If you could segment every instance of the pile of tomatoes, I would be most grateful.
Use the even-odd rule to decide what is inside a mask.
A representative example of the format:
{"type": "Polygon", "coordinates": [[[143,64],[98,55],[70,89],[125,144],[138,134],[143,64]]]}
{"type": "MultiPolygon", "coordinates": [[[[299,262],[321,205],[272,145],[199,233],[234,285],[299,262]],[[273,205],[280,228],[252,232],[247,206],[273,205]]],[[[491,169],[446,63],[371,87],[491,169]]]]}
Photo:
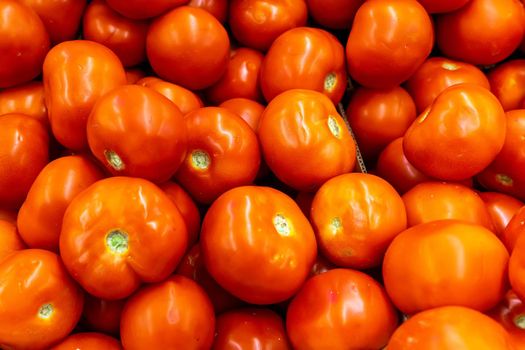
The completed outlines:
{"type": "Polygon", "coordinates": [[[525,58],[525,8],[518,0],[0,0],[0,349],[5,350],[207,350],[365,350],[525,350],[525,193],[525,58]]]}

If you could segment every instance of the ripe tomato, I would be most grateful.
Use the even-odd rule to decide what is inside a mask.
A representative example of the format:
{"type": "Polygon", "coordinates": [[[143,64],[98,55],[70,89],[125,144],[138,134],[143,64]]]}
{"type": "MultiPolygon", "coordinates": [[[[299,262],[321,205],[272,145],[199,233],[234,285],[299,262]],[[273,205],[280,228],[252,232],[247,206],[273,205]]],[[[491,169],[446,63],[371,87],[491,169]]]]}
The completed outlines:
{"type": "Polygon", "coordinates": [[[119,59],[111,50],[100,44],[94,42],[82,40],[75,40],[61,43],[52,48],[46,57],[43,68],[43,73],[45,96],[45,100],[53,133],[58,142],[70,149],[76,151],[87,149],[86,123],[90,112],[96,101],[103,95],[117,87],[126,83],[126,77],[125,72],[119,59]]]}
{"type": "Polygon", "coordinates": [[[301,191],[314,191],[327,180],[335,176],[350,172],[354,168],[356,156],[355,143],[343,120],[328,97],[316,91],[295,89],[284,92],[271,101],[260,118],[258,134],[265,160],[269,167],[278,178],[287,185],[301,191]]]}
{"type": "Polygon", "coordinates": [[[174,8],[188,3],[188,0],[107,0],[109,6],[124,16],[133,19],[143,19],[156,17],[174,8]]]}
{"type": "Polygon", "coordinates": [[[488,76],[493,94],[498,98],[504,109],[506,111],[522,108],[525,101],[525,60],[521,59],[517,59],[502,63],[491,70],[488,76]]]}
{"type": "Polygon", "coordinates": [[[228,63],[230,43],[227,32],[218,20],[205,10],[198,8],[184,6],[175,9],[164,16],[157,18],[151,25],[147,37],[147,56],[154,71],[162,78],[190,89],[197,90],[206,88],[217,82],[226,70],[228,63]]]}
{"type": "Polygon", "coordinates": [[[436,26],[437,43],[441,51],[448,57],[474,64],[483,65],[490,65],[501,61],[508,57],[521,43],[525,30],[525,13],[522,2],[515,0],[471,0],[467,4],[457,11],[442,15],[437,17],[436,26]]]}
{"type": "Polygon", "coordinates": [[[7,349],[49,349],[49,346],[65,337],[72,331],[80,317],[83,303],[83,292],[69,276],[58,256],[52,252],[36,249],[26,249],[11,254],[0,262],[0,347],[7,349]]]}
{"type": "Polygon", "coordinates": [[[320,25],[332,29],[343,29],[350,28],[356,13],[359,8],[364,2],[366,0],[306,0],[310,16],[320,25]]]}
{"type": "Polygon", "coordinates": [[[425,60],[432,50],[434,39],[433,29],[430,17],[422,6],[414,0],[400,0],[393,2],[389,0],[368,0],[360,7],[356,14],[348,40],[346,48],[346,55],[349,72],[352,78],[364,86],[374,88],[382,88],[393,87],[400,84],[409,78],[425,60]]]}
{"type": "Polygon", "coordinates": [[[0,91],[0,115],[14,113],[18,113],[33,117],[47,127],[49,123],[46,106],[44,100],[44,93],[43,84],[40,82],[34,81],[29,83],[6,89],[0,91]]]}
{"type": "Polygon", "coordinates": [[[298,192],[294,199],[297,204],[300,208],[304,215],[308,218],[310,218],[311,208],[313,200],[315,196],[315,192],[309,192],[301,191],[303,192],[298,192]]]}
{"type": "Polygon", "coordinates": [[[509,262],[509,266],[508,270],[510,283],[513,289],[521,300],[525,300],[525,281],[523,277],[525,272],[525,235],[521,234],[516,238],[514,246],[512,250],[509,262]]]}
{"type": "Polygon", "coordinates": [[[187,141],[185,124],[183,115],[177,107],[165,97],[149,88],[135,85],[126,85],[115,89],[100,98],[94,106],[87,122],[87,136],[90,149],[95,156],[113,175],[121,175],[144,178],[159,183],[166,181],[172,177],[183,161],[186,154],[187,141]]]}
{"type": "Polygon", "coordinates": [[[107,5],[105,0],[94,0],[87,7],[83,20],[83,38],[94,41],[104,45],[112,50],[119,58],[125,67],[133,66],[138,64],[145,60],[146,56],[146,37],[149,26],[147,21],[134,20],[124,17],[107,5]]]}
{"type": "Polygon", "coordinates": [[[431,105],[438,95],[446,89],[451,86],[463,83],[472,83],[490,89],[490,85],[488,80],[484,73],[477,67],[468,63],[453,60],[441,57],[431,57],[422,64],[410,78],[406,84],[407,90],[414,99],[418,113],[422,113],[427,107],[431,105]]]}
{"type": "Polygon", "coordinates": [[[405,208],[402,199],[392,186],[382,179],[370,174],[352,173],[338,176],[329,180],[322,185],[316,194],[312,203],[311,220],[321,252],[332,262],[338,266],[365,269],[380,265],[383,256],[388,246],[395,236],[407,228],[405,208]]]}
{"type": "Polygon", "coordinates": [[[470,0],[418,0],[425,8],[429,13],[439,13],[452,12],[457,10],[466,5],[470,0]]]}
{"type": "Polygon", "coordinates": [[[327,260],[321,255],[318,255],[310,273],[310,277],[324,273],[328,271],[336,268],[336,266],[327,260]]]}
{"type": "Polygon", "coordinates": [[[292,301],[287,311],[286,324],[289,337],[295,349],[329,349],[333,350],[354,349],[376,349],[383,348],[394,331],[398,322],[396,312],[381,285],[369,276],[361,272],[347,269],[334,269],[309,279],[292,301]]]}
{"type": "Polygon", "coordinates": [[[505,229],[514,215],[519,211],[519,209],[525,205],[525,203],[510,196],[496,192],[481,192],[479,195],[483,201],[484,201],[493,223],[494,231],[499,237],[502,237],[505,229]]]}
{"type": "Polygon", "coordinates": [[[508,253],[505,247],[493,233],[482,226],[451,219],[421,224],[408,229],[397,236],[390,245],[385,255],[383,265],[383,276],[386,289],[396,307],[406,314],[410,314],[436,307],[450,305],[459,305],[485,311],[495,306],[503,296],[507,287],[507,273],[508,253]]]}
{"type": "Polygon", "coordinates": [[[111,334],[119,334],[121,314],[127,299],[113,300],[106,300],[94,297],[88,294],[86,294],[82,318],[82,323],[86,325],[90,330],[100,332],[111,334]]]}
{"type": "Polygon", "coordinates": [[[226,22],[227,17],[228,13],[228,9],[229,5],[228,0],[191,0],[187,5],[189,6],[201,8],[207,11],[220,21],[222,23],[226,22]]]}
{"type": "Polygon", "coordinates": [[[234,99],[227,100],[222,103],[218,106],[227,109],[241,117],[244,121],[248,123],[251,128],[256,132],[257,132],[260,119],[264,111],[265,107],[258,102],[243,98],[232,98],[234,99]]]}
{"type": "Polygon", "coordinates": [[[506,118],[503,110],[496,97],[486,89],[474,84],[460,84],[448,88],[437,97],[433,104],[422,113],[407,131],[403,140],[404,153],[411,164],[428,176],[444,180],[462,180],[477,174],[491,163],[503,147],[505,139],[506,118]]]}
{"type": "Polygon", "coordinates": [[[230,0],[229,17],[229,24],[233,35],[242,45],[262,51],[266,51],[272,44],[278,36],[290,29],[306,25],[307,19],[307,7],[304,0],[230,0]]]}
{"type": "Polygon", "coordinates": [[[293,200],[281,192],[268,187],[245,186],[236,188],[225,193],[214,202],[204,218],[200,242],[206,268],[214,279],[225,289],[242,300],[255,304],[269,304],[281,302],[293,296],[301,286],[310,272],[317,253],[315,235],[308,221],[293,200]]]}
{"type": "Polygon", "coordinates": [[[146,73],[142,70],[138,68],[132,68],[130,69],[126,69],[126,78],[127,84],[134,84],[138,82],[140,80],[145,77],[146,73]]]}
{"type": "Polygon", "coordinates": [[[506,246],[509,252],[513,252],[518,237],[522,236],[525,231],[525,206],[519,209],[511,219],[507,225],[504,231],[502,236],[502,240],[506,246]]]}
{"type": "Polygon", "coordinates": [[[175,350],[179,349],[192,350],[203,350],[210,349],[214,338],[215,318],[212,305],[205,293],[195,282],[185,277],[176,275],[161,283],[145,287],[128,300],[122,314],[121,327],[121,339],[125,350],[137,350],[152,349],[175,350]]]}
{"type": "Polygon", "coordinates": [[[505,297],[497,307],[490,311],[489,316],[490,316],[501,324],[509,334],[511,343],[513,343],[515,350],[525,350],[525,306],[520,298],[516,294],[513,290],[509,290],[505,297]]]}
{"type": "Polygon", "coordinates": [[[16,225],[17,217],[17,210],[5,209],[0,209],[0,220],[4,220],[14,224],[16,225]]]}
{"type": "Polygon", "coordinates": [[[70,273],[89,294],[106,299],[118,299],[127,297],[137,289],[142,281],[150,283],[161,281],[172,273],[186,250],[188,238],[184,221],[178,209],[164,192],[151,183],[143,179],[123,177],[114,177],[98,181],[75,197],[65,211],[60,239],[60,255],[70,273]]]}
{"type": "Polygon", "coordinates": [[[26,246],[19,235],[15,222],[11,222],[0,218],[0,262],[10,254],[15,251],[22,250],[26,248],[26,246]]]}
{"type": "Polygon", "coordinates": [[[121,350],[123,349],[119,341],[109,336],[99,333],[78,333],[71,335],[65,339],[60,343],[49,350],[69,350],[73,349],[78,350],[98,350],[102,349],[107,350],[121,350]]]}

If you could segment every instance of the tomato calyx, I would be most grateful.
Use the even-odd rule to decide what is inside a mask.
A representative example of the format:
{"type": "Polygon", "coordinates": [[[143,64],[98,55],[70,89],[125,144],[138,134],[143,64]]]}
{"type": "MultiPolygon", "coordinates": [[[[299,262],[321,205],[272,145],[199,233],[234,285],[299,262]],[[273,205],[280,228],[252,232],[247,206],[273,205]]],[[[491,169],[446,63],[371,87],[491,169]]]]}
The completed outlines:
{"type": "Polygon", "coordinates": [[[111,252],[116,255],[122,255],[128,252],[129,246],[129,239],[128,234],[124,231],[120,229],[114,229],[110,230],[106,237],[106,245],[111,252]]]}
{"type": "Polygon", "coordinates": [[[337,121],[334,117],[330,115],[327,122],[328,123],[328,127],[330,131],[336,138],[340,139],[341,137],[341,129],[337,121]]]}
{"type": "Polygon", "coordinates": [[[292,233],[292,229],[291,224],[285,216],[281,214],[278,214],[274,216],[273,220],[273,224],[278,234],[282,236],[290,236],[292,233]]]}
{"type": "Polygon", "coordinates": [[[502,185],[505,186],[509,187],[513,186],[513,179],[509,176],[505,174],[497,174],[496,177],[496,181],[502,185]]]}
{"type": "Polygon", "coordinates": [[[324,82],[324,90],[329,93],[333,92],[333,91],[337,85],[337,77],[335,73],[332,72],[326,75],[324,82]]]}
{"type": "Polygon", "coordinates": [[[114,170],[119,171],[120,171],[125,169],[125,165],[123,161],[119,155],[115,152],[111,150],[105,150],[104,153],[105,158],[108,163],[114,170]]]}
{"type": "Polygon", "coordinates": [[[513,321],[515,326],[520,329],[525,330],[525,316],[524,314],[520,314],[515,317],[513,321]]]}
{"type": "Polygon", "coordinates": [[[54,312],[54,308],[52,304],[48,303],[46,303],[41,306],[38,311],[38,317],[42,319],[50,319],[54,312]]]}
{"type": "Polygon", "coordinates": [[[193,150],[191,154],[191,164],[193,168],[204,171],[208,169],[210,165],[211,161],[210,157],[208,153],[202,150],[193,150]]]}

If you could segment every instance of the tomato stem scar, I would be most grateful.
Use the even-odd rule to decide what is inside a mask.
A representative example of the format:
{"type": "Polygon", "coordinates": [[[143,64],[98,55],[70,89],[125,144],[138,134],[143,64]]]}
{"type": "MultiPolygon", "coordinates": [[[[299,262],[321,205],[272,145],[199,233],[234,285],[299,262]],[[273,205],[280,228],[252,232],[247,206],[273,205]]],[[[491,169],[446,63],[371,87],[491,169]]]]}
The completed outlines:
{"type": "Polygon", "coordinates": [[[38,316],[43,319],[49,319],[52,315],[54,311],[52,304],[48,303],[41,306],[38,311],[38,316]]]}
{"type": "Polygon", "coordinates": [[[335,73],[331,72],[326,77],[324,83],[324,90],[328,92],[332,92],[335,87],[337,82],[336,75],[335,73]]]}
{"type": "Polygon", "coordinates": [[[514,319],[514,323],[517,327],[521,329],[525,329],[525,315],[519,315],[514,319]]]}
{"type": "Polygon", "coordinates": [[[327,123],[328,123],[328,127],[330,131],[336,138],[340,138],[341,136],[341,130],[339,125],[337,121],[334,117],[330,115],[328,118],[327,123]]]}
{"type": "Polygon", "coordinates": [[[496,177],[497,182],[505,186],[509,186],[509,187],[513,185],[513,180],[510,176],[503,174],[497,174],[496,177]]]}
{"type": "Polygon", "coordinates": [[[209,168],[211,161],[209,156],[207,152],[200,150],[194,150],[191,154],[191,162],[194,168],[196,168],[200,170],[206,170],[209,168]]]}
{"type": "Polygon", "coordinates": [[[116,229],[109,232],[106,237],[106,244],[110,251],[115,254],[125,254],[128,250],[128,237],[127,233],[119,229],[116,229]]]}
{"type": "Polygon", "coordinates": [[[117,153],[111,150],[104,150],[104,155],[107,161],[112,168],[118,171],[120,171],[124,169],[125,168],[125,164],[117,153]]]}
{"type": "Polygon", "coordinates": [[[277,232],[282,236],[289,236],[291,233],[291,226],[287,219],[282,214],[278,214],[274,216],[273,221],[274,226],[277,232]]]}
{"type": "Polygon", "coordinates": [[[342,222],[340,218],[338,217],[336,217],[331,220],[330,225],[331,229],[335,232],[339,231],[342,227],[342,222]]]}
{"type": "Polygon", "coordinates": [[[450,62],[445,62],[442,64],[442,68],[443,68],[450,71],[454,71],[459,69],[458,65],[454,63],[450,62]]]}

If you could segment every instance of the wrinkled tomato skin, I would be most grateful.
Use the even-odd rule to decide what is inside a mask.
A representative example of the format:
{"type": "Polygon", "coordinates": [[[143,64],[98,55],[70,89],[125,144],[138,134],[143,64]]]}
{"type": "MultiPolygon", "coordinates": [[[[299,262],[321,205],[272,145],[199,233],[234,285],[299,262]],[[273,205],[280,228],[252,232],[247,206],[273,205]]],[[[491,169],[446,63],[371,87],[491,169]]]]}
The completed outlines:
{"type": "Polygon", "coordinates": [[[25,244],[19,235],[15,222],[11,222],[0,218],[0,262],[10,254],[15,251],[26,249],[26,245],[25,244]]]}
{"type": "Polygon", "coordinates": [[[188,6],[196,7],[201,8],[207,11],[211,14],[218,20],[222,23],[226,22],[228,14],[229,2],[228,0],[190,0],[188,6]]]}
{"type": "Polygon", "coordinates": [[[521,300],[514,291],[509,290],[505,296],[505,297],[496,308],[492,309],[488,314],[490,316],[504,327],[508,333],[515,350],[525,350],[525,329],[523,323],[525,315],[525,306],[521,300]]]}
{"type": "Polygon", "coordinates": [[[133,19],[145,19],[155,17],[161,15],[169,10],[188,3],[188,0],[107,0],[109,6],[124,16],[133,19]]]}
{"type": "Polygon", "coordinates": [[[90,330],[115,335],[119,333],[121,314],[127,299],[111,300],[106,300],[94,297],[88,294],[86,294],[82,318],[82,323],[86,325],[90,330]]]}
{"type": "Polygon", "coordinates": [[[324,27],[331,29],[343,29],[350,28],[355,15],[360,6],[364,3],[365,0],[306,0],[310,16],[319,24],[324,27]]]}
{"type": "Polygon", "coordinates": [[[525,204],[521,201],[513,197],[497,192],[480,192],[479,195],[484,202],[491,217],[495,233],[500,237],[504,236],[505,229],[513,217],[525,204]]]}
{"type": "Polygon", "coordinates": [[[233,98],[223,102],[218,106],[227,109],[241,117],[244,121],[248,123],[251,128],[256,132],[257,132],[260,119],[265,108],[263,105],[255,101],[243,98],[233,98]]]}
{"type": "Polygon", "coordinates": [[[525,205],[519,209],[511,219],[507,225],[504,231],[502,236],[502,240],[510,253],[514,250],[514,247],[518,238],[518,237],[522,236],[525,231],[525,205]]]}
{"type": "Polygon", "coordinates": [[[42,82],[35,81],[0,91],[0,115],[15,113],[25,114],[34,118],[41,122],[44,126],[48,127],[49,123],[46,106],[44,100],[44,91],[42,82]]]}
{"type": "Polygon", "coordinates": [[[99,333],[77,333],[72,335],[71,335],[65,339],[59,344],[54,346],[49,350],[69,350],[73,349],[84,350],[98,350],[102,349],[107,350],[121,350],[123,349],[119,341],[109,336],[99,333]]]}
{"type": "Polygon", "coordinates": [[[452,12],[457,10],[466,5],[470,0],[418,0],[425,8],[430,14],[437,13],[443,13],[452,12]]]}
{"type": "Polygon", "coordinates": [[[505,111],[508,111],[523,108],[525,101],[525,60],[521,59],[516,59],[505,62],[497,66],[488,73],[488,77],[492,93],[498,98],[505,111]]]}

